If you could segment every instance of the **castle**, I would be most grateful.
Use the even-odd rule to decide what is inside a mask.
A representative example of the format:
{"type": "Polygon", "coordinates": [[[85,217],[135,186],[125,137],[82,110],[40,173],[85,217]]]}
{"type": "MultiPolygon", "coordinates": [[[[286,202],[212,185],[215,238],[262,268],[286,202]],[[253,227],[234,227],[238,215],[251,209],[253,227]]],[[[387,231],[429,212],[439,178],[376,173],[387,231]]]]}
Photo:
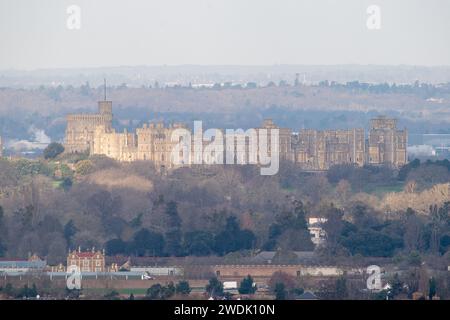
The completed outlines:
{"type": "Polygon", "coordinates": [[[365,164],[365,134],[363,129],[337,130],[329,130],[321,131],[308,129],[306,130],[301,130],[294,140],[295,160],[298,163],[306,170],[326,170],[332,165],[348,163],[353,163],[362,166],[365,164]]]}
{"type": "Polygon", "coordinates": [[[65,150],[69,153],[78,153],[85,152],[89,150],[93,152],[94,142],[94,136],[97,128],[102,127],[106,131],[112,131],[112,121],[113,117],[112,110],[112,101],[98,101],[98,114],[71,114],[67,116],[67,124],[65,136],[65,150]]]}
{"type": "MultiPolygon", "coordinates": [[[[322,131],[309,129],[302,130],[298,133],[293,133],[291,129],[278,127],[269,119],[265,120],[260,128],[256,128],[255,132],[259,133],[263,128],[267,134],[267,140],[270,141],[270,131],[277,128],[279,139],[278,150],[280,159],[294,162],[305,170],[316,171],[322,171],[339,164],[353,164],[361,167],[366,164],[399,167],[407,163],[407,130],[397,130],[397,120],[384,117],[372,119],[367,140],[363,128],[343,130],[326,130],[322,131]]],[[[112,111],[112,101],[107,101],[105,96],[105,101],[98,101],[98,114],[72,114],[67,116],[67,124],[65,146],[66,152],[73,153],[88,152],[92,155],[104,155],[119,161],[126,162],[141,160],[152,161],[157,168],[174,168],[174,164],[172,151],[179,141],[173,141],[172,134],[177,129],[189,130],[184,124],[176,123],[166,126],[162,123],[153,123],[145,124],[134,133],[126,131],[116,132],[112,125],[113,116],[112,111]]],[[[243,140],[236,139],[230,146],[224,147],[249,151],[249,144],[245,137],[243,140]]],[[[244,155],[236,163],[251,163],[249,155],[244,155]]],[[[204,147],[215,143],[214,140],[206,141],[200,140],[204,147]]],[[[191,157],[185,164],[198,163],[191,157]]],[[[262,139],[258,134],[256,139],[262,139]]],[[[268,153],[272,152],[269,146],[268,153]]]]}

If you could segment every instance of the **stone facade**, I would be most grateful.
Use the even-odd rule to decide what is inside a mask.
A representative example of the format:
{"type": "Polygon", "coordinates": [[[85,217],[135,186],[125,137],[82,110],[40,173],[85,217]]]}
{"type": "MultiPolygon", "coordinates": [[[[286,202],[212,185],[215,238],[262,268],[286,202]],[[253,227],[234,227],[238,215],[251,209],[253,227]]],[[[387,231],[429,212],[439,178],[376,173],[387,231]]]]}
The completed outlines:
{"type": "Polygon", "coordinates": [[[359,166],[363,166],[365,162],[365,135],[363,129],[337,130],[333,130],[321,131],[308,129],[306,130],[301,130],[296,138],[295,149],[295,160],[300,166],[306,170],[327,170],[330,166],[340,164],[355,164],[359,166]]]}
{"type": "MultiPolygon", "coordinates": [[[[279,129],[279,149],[280,159],[283,160],[294,161],[294,153],[292,147],[292,130],[288,128],[281,128],[275,125],[272,119],[265,119],[261,127],[256,129],[259,138],[259,133],[261,129],[265,129],[267,133],[267,138],[269,149],[269,157],[271,152],[270,147],[271,143],[270,142],[271,129],[279,129]]],[[[258,145],[259,147],[259,142],[258,145]]]]}
{"type": "Polygon", "coordinates": [[[114,129],[110,129],[102,125],[97,127],[94,132],[93,140],[90,144],[90,153],[92,154],[105,155],[119,161],[133,161],[137,160],[137,153],[136,138],[133,133],[128,133],[125,129],[123,133],[117,133],[114,129]]]}
{"type": "Polygon", "coordinates": [[[98,101],[98,113],[94,114],[71,114],[67,116],[67,124],[65,136],[65,151],[69,153],[81,153],[90,151],[93,147],[94,137],[97,127],[104,127],[106,131],[112,130],[112,121],[113,117],[112,112],[112,101],[98,101]]]}
{"type": "Polygon", "coordinates": [[[172,150],[180,141],[172,141],[172,135],[176,129],[183,129],[190,133],[191,140],[187,146],[190,150],[188,158],[183,158],[183,149],[178,156],[184,160],[175,166],[197,164],[213,159],[213,163],[229,163],[229,153],[233,158],[231,163],[256,163],[265,165],[260,156],[260,139],[267,139],[267,158],[272,154],[271,130],[276,129],[279,134],[278,148],[280,159],[294,162],[306,170],[317,171],[328,170],[332,165],[345,164],[354,164],[361,167],[366,164],[400,166],[407,163],[407,130],[397,130],[395,119],[382,118],[372,119],[367,142],[364,129],[360,128],[344,130],[329,130],[321,131],[309,129],[302,130],[297,134],[293,134],[291,129],[278,127],[269,119],[264,120],[262,126],[252,131],[235,132],[235,137],[225,138],[225,130],[219,130],[222,134],[209,141],[204,141],[203,137],[198,137],[183,124],[177,123],[166,126],[162,123],[148,123],[137,129],[135,133],[115,131],[112,127],[112,101],[99,101],[98,114],[88,114],[68,115],[65,148],[68,153],[88,152],[92,155],[104,155],[119,161],[152,161],[157,168],[175,168],[172,150]],[[251,157],[250,146],[251,140],[256,141],[257,159],[251,157]],[[262,130],[266,130],[267,136],[265,138],[262,130]],[[220,147],[216,148],[214,143],[219,143],[220,147]],[[196,150],[200,146],[201,150],[196,150]]]}
{"type": "Polygon", "coordinates": [[[390,119],[383,117],[381,117],[371,120],[371,127],[369,132],[368,147],[368,163],[374,165],[379,165],[384,164],[399,167],[407,163],[407,140],[408,135],[406,129],[402,130],[397,129],[397,119],[390,119]]]}
{"type": "Polygon", "coordinates": [[[171,138],[173,132],[177,129],[183,128],[186,129],[184,125],[177,123],[167,126],[162,123],[151,123],[147,124],[144,124],[142,128],[136,129],[136,160],[150,160],[158,167],[163,167],[170,168],[174,165],[171,157],[171,153],[175,145],[177,145],[179,141],[172,141],[171,138]]]}

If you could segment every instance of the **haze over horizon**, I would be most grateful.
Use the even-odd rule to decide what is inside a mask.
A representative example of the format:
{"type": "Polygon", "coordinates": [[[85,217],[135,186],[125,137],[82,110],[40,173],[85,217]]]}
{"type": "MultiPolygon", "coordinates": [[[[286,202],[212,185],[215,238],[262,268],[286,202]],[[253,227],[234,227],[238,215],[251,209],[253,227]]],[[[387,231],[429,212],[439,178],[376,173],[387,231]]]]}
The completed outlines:
{"type": "Polygon", "coordinates": [[[450,21],[448,17],[450,2],[443,0],[424,1],[350,0],[344,2],[332,0],[305,1],[289,0],[276,1],[272,0],[195,0],[187,1],[177,0],[159,1],[130,0],[125,3],[119,0],[74,0],[50,1],[0,0],[0,36],[2,43],[0,54],[0,70],[71,69],[122,66],[183,66],[187,65],[208,66],[347,65],[369,65],[450,66],[450,21]],[[366,9],[375,3],[381,10],[381,30],[369,30],[366,23],[369,16],[366,9]],[[81,10],[81,25],[79,30],[67,29],[67,8],[71,5],[77,5],[81,10]]]}
{"type": "Polygon", "coordinates": [[[22,72],[27,73],[59,71],[59,70],[68,72],[72,71],[89,70],[113,69],[140,68],[221,68],[225,69],[240,68],[279,68],[303,67],[310,68],[331,68],[348,66],[346,67],[363,68],[414,68],[435,69],[442,68],[449,69],[450,65],[441,65],[397,64],[328,64],[265,64],[193,64],[188,63],[184,64],[124,64],[110,65],[88,66],[56,67],[42,67],[30,69],[22,68],[8,68],[0,69],[0,72],[8,73],[9,72],[22,72]]]}

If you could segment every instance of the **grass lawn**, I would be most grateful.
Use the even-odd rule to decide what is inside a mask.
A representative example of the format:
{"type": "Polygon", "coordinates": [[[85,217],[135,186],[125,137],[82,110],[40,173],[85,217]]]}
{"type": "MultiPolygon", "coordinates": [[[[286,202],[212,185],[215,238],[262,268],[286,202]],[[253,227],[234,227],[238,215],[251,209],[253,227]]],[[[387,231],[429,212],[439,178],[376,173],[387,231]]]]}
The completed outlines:
{"type": "Polygon", "coordinates": [[[109,288],[84,288],[83,291],[86,294],[104,295],[109,293],[114,290],[115,291],[122,295],[129,295],[133,292],[133,295],[145,295],[147,290],[146,288],[125,288],[121,289],[109,288]]]}
{"type": "Polygon", "coordinates": [[[363,191],[370,194],[380,197],[387,193],[396,192],[401,192],[403,189],[404,185],[402,182],[398,182],[398,183],[386,185],[374,186],[367,186],[363,191]]]}

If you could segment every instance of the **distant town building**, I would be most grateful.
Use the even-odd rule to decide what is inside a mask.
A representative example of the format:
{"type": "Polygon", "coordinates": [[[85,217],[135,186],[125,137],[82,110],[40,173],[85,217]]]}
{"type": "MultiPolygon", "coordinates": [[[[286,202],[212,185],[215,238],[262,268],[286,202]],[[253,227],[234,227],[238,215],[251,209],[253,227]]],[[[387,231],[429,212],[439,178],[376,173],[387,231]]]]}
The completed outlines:
{"type": "Polygon", "coordinates": [[[130,267],[130,271],[133,272],[138,272],[145,273],[151,276],[183,276],[185,270],[181,267],[173,266],[174,267],[169,266],[165,267],[158,267],[152,266],[154,267],[148,266],[150,267],[130,267]]]}
{"type": "Polygon", "coordinates": [[[75,250],[69,253],[67,259],[67,267],[72,266],[77,266],[81,272],[106,272],[105,263],[105,256],[104,252],[100,251],[95,251],[94,247],[91,251],[81,251],[81,247],[77,250],[79,251],[75,250]]]}
{"type": "Polygon", "coordinates": [[[43,260],[36,255],[32,255],[29,259],[25,260],[26,259],[0,259],[0,273],[12,274],[32,272],[34,271],[39,272],[37,271],[42,271],[46,268],[47,264],[45,260],[43,260]]]}
{"type": "Polygon", "coordinates": [[[295,277],[309,276],[314,277],[335,277],[343,275],[345,273],[349,275],[358,275],[362,274],[362,270],[358,268],[348,268],[336,266],[322,266],[290,265],[217,265],[211,267],[217,277],[226,278],[242,278],[250,275],[253,277],[271,277],[273,273],[281,271],[295,277]]]}
{"type": "MultiPolygon", "coordinates": [[[[261,251],[254,256],[248,259],[248,263],[257,265],[262,264],[272,264],[276,258],[278,251],[261,251]]],[[[317,259],[317,254],[313,251],[292,251],[296,259],[296,263],[303,264],[314,264],[317,259]]]]}
{"type": "Polygon", "coordinates": [[[50,271],[54,273],[56,272],[63,273],[61,272],[66,272],[67,268],[61,263],[60,263],[56,266],[50,266],[50,271]]]}

